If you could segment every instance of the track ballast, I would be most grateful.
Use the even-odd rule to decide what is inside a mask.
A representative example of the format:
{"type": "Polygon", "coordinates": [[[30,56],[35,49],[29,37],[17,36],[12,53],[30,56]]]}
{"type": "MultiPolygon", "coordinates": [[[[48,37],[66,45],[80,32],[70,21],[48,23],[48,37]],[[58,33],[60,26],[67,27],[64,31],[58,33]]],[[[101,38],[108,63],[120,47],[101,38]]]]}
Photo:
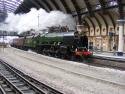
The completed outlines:
{"type": "Polygon", "coordinates": [[[42,83],[41,83],[38,81],[24,74],[20,71],[11,66],[4,62],[5,61],[0,60],[0,92],[3,94],[62,94],[62,93],[42,83]]]}

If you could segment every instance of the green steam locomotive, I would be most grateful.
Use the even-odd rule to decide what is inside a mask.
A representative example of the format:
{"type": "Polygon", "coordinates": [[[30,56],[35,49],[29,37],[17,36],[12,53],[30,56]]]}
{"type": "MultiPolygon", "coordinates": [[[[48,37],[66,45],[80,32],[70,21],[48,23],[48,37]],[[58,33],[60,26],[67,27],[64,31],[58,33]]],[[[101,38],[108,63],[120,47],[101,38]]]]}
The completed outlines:
{"type": "Polygon", "coordinates": [[[80,36],[79,36],[78,32],[71,31],[69,32],[50,32],[37,35],[21,37],[13,40],[13,44],[12,42],[11,46],[21,49],[26,50],[30,49],[37,52],[38,53],[50,56],[58,57],[63,58],[68,58],[70,59],[73,54],[73,53],[75,50],[80,48],[80,49],[84,47],[84,48],[88,48],[88,37],[86,35],[80,36]]]}

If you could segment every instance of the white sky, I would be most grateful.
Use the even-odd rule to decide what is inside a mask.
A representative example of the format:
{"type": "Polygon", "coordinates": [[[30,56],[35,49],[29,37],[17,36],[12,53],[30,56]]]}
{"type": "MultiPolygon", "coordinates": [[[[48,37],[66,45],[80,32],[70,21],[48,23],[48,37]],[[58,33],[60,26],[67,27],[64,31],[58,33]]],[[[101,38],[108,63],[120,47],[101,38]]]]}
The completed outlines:
{"type": "MultiPolygon", "coordinates": [[[[11,41],[15,38],[18,38],[18,36],[4,36],[4,42],[6,43],[8,43],[13,42],[11,41]]],[[[0,42],[3,42],[3,36],[0,37],[0,42]]]]}

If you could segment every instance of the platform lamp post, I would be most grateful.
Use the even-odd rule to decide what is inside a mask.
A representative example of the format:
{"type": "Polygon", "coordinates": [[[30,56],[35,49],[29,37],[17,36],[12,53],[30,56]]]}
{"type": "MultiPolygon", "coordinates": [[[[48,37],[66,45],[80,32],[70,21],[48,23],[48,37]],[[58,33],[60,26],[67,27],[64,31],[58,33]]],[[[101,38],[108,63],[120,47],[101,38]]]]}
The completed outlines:
{"type": "Polygon", "coordinates": [[[38,15],[38,31],[39,29],[39,13],[38,15]]]}
{"type": "Polygon", "coordinates": [[[4,31],[2,32],[3,36],[3,40],[2,44],[3,50],[4,52],[4,31]]]}
{"type": "Polygon", "coordinates": [[[125,20],[121,19],[120,19],[118,20],[117,21],[118,25],[119,23],[119,36],[118,49],[117,55],[119,56],[123,56],[124,42],[124,35],[123,37],[124,33],[124,26],[125,20]]]}

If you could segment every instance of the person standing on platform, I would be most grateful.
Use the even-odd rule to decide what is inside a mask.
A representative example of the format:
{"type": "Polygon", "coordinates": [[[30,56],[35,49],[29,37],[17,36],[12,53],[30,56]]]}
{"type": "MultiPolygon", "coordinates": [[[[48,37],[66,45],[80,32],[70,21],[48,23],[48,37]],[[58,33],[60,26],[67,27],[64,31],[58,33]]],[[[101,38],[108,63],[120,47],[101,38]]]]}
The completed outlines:
{"type": "Polygon", "coordinates": [[[80,46],[85,48],[88,49],[88,38],[85,33],[82,35],[81,34],[80,41],[80,46]]]}
{"type": "Polygon", "coordinates": [[[113,50],[113,54],[115,57],[116,53],[116,45],[114,43],[113,50]]]}
{"type": "Polygon", "coordinates": [[[73,46],[73,50],[75,50],[79,47],[80,41],[79,35],[77,30],[74,34],[73,46]]]}

